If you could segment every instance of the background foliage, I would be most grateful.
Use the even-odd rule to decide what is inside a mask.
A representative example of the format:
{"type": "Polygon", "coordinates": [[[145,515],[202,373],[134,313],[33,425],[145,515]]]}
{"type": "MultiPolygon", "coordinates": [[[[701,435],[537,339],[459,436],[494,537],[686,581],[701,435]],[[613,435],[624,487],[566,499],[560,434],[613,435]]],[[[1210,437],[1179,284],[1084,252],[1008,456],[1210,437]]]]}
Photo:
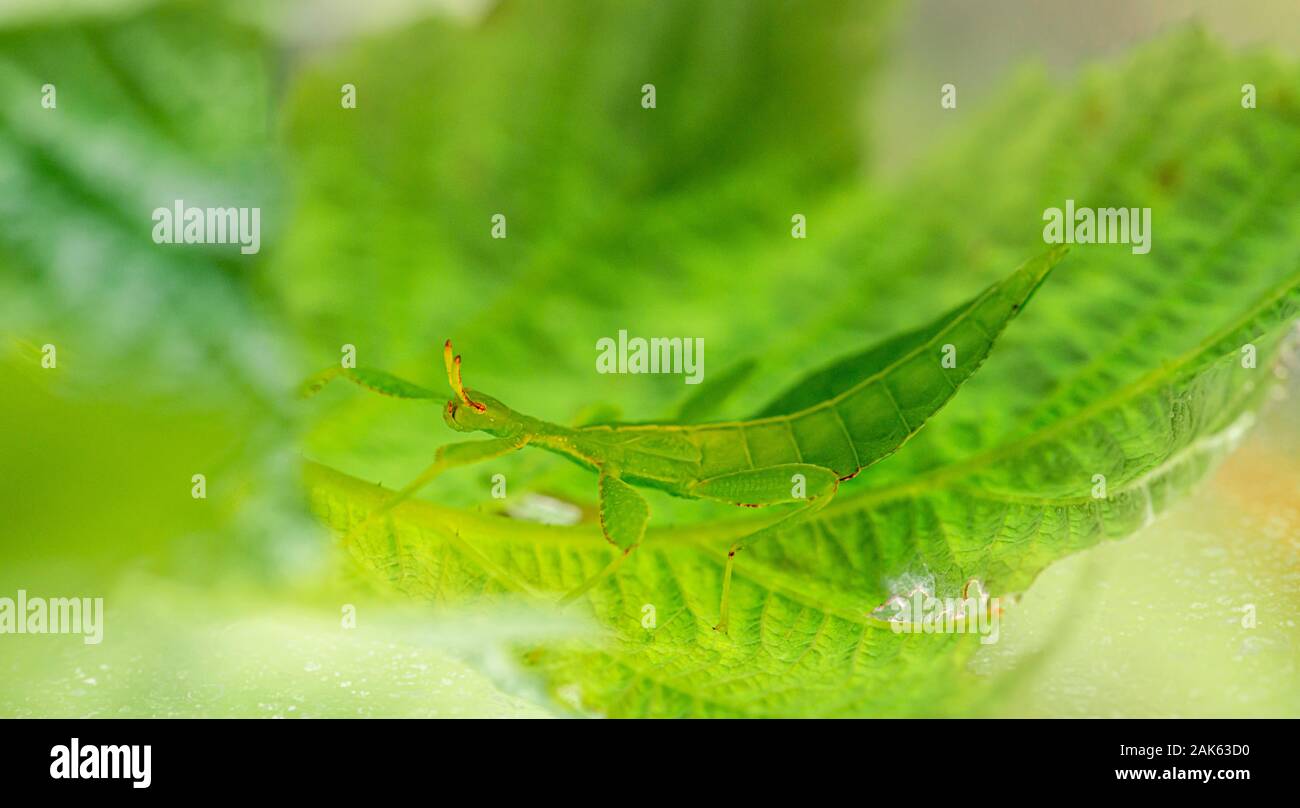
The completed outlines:
{"type": "Polygon", "coordinates": [[[932,86],[900,102],[879,72],[900,56],[898,12],[883,3],[501,3],[367,27],[353,40],[261,4],[160,3],[99,14],[15,18],[0,33],[0,173],[4,178],[0,303],[5,429],[0,439],[0,589],[106,595],[109,639],[93,648],[66,638],[1,638],[0,710],[7,714],[545,714],[577,710],[614,715],[1100,713],[1296,712],[1294,622],[1297,506],[1293,403],[1262,409],[1295,305],[1300,100],[1294,59],[1225,46],[1186,26],[1064,75],[1029,66],[969,83],[927,153],[898,166],[894,118],[912,119],[917,143],[939,112],[932,86]],[[954,401],[902,453],[855,479],[824,518],[755,550],[737,568],[741,630],[729,640],[711,633],[723,550],[744,514],[656,497],[652,539],[580,614],[555,615],[532,595],[573,585],[610,553],[589,525],[560,530],[499,518],[487,493],[490,474],[506,473],[513,497],[543,491],[593,510],[591,477],[533,452],[446,476],[421,503],[340,549],[323,526],[351,523],[379,493],[411,479],[450,435],[436,410],[339,389],[299,406],[291,387],[354,343],[363,362],[439,386],[441,340],[454,336],[471,385],[553,421],[608,402],[634,420],[674,413],[688,390],[675,378],[594,375],[592,345],[616,331],[705,337],[709,381],[752,359],[756,368],[720,414],[747,415],[809,370],[952,307],[1041,249],[1041,211],[1072,197],[1079,205],[1151,205],[1154,251],[1135,257],[1123,246],[1077,247],[954,401]],[[1184,495],[1220,461],[1252,418],[1268,430],[1190,508],[1126,544],[1072,558],[1032,589],[992,650],[963,637],[899,636],[866,626],[865,615],[907,575],[928,574],[946,591],[977,575],[1004,592],[1023,591],[1051,561],[1135,529],[1184,495]],[[246,259],[226,249],[160,248],[147,239],[149,210],[173,200],[263,208],[263,253],[246,259]],[[1125,702],[1129,668],[1062,669],[1072,654],[1157,645],[1177,658],[1209,646],[1190,682],[1157,668],[1125,702]],[[1111,513],[1097,513],[1077,485],[1098,467],[1118,492],[1111,513]],[[1236,347],[1259,341],[1258,377],[1238,373],[1236,347]],[[1246,602],[1265,609],[1257,634],[1233,629],[1246,602]],[[35,351],[47,341],[59,346],[58,372],[40,371],[35,351]],[[1126,611],[1105,611],[1106,583],[1132,592],[1126,611]],[[338,630],[339,604],[359,603],[360,628],[338,630]],[[57,114],[35,103],[43,82],[59,86],[57,114]],[[208,501],[188,497],[194,471],[209,475],[208,501]],[[509,216],[509,239],[486,237],[495,212],[509,216]],[[1241,110],[1239,86],[1259,87],[1259,109],[1241,110]],[[659,109],[639,107],[643,82],[656,82],[659,109]],[[808,216],[809,239],[788,237],[794,212],[808,216]],[[339,108],[342,83],[358,86],[358,109],[339,108]],[[656,605],[658,628],[640,627],[644,603],[656,605]],[[1254,689],[1224,689],[1247,671],[1254,689]]]}

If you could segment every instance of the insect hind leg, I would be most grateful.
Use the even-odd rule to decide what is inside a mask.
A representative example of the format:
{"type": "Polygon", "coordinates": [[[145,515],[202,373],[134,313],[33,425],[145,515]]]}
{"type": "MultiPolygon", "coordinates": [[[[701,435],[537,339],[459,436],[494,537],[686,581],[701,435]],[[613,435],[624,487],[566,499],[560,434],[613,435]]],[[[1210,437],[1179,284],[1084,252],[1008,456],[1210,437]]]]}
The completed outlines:
{"type": "Polygon", "coordinates": [[[731,584],[736,554],[746,546],[790,527],[797,522],[814,514],[826,506],[838,490],[839,480],[835,472],[828,468],[807,464],[785,464],[776,466],[724,475],[699,482],[690,491],[696,496],[724,501],[743,506],[754,506],[799,503],[799,507],[772,523],[735,541],[729,548],[723,574],[719,621],[713,628],[724,635],[729,629],[731,584]]]}

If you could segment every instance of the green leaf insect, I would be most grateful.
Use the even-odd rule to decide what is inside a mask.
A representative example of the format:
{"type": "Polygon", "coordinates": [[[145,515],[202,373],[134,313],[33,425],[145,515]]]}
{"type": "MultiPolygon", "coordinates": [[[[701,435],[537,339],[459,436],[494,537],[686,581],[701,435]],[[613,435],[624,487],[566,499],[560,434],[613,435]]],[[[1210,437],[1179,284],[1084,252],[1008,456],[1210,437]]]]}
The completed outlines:
{"type": "MultiPolygon", "coordinates": [[[[726,632],[732,571],[738,550],[820,511],[833,499],[841,483],[896,451],[951,399],[961,384],[979,368],[999,336],[1067,251],[1059,247],[1027,262],[971,300],[922,327],[894,337],[806,377],[752,419],[698,424],[679,422],[566,426],[530,417],[485,394],[463,386],[460,356],[454,355],[450,340],[443,346],[446,371],[455,396],[443,406],[444,421],[457,432],[487,432],[493,439],[449,444],[438,448],[433,464],[373,512],[355,530],[392,509],[449,468],[478,463],[533,445],[557,453],[597,473],[601,530],[608,541],[622,551],[604,569],[567,594],[560,603],[570,603],[617,569],[642,540],[651,512],[637,487],[652,487],[680,497],[713,500],[746,507],[794,505],[787,514],[736,540],[727,553],[717,631],[726,632]]],[[[436,399],[438,394],[379,370],[331,368],[308,381],[306,391],[312,394],[337,375],[375,392],[405,399],[436,399]]]]}

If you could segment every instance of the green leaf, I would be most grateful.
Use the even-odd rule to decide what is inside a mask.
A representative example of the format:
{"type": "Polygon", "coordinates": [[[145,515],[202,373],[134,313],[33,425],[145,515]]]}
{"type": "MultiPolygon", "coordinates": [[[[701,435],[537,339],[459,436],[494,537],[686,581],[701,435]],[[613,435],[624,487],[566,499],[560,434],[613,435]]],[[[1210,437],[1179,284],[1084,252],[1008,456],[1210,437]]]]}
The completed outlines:
{"type": "MultiPolygon", "coordinates": [[[[607,634],[601,641],[547,643],[526,656],[579,709],[619,716],[654,715],[941,714],[949,704],[968,698],[980,685],[961,679],[961,669],[979,645],[973,635],[903,635],[872,626],[866,612],[842,605],[835,591],[810,578],[751,566],[744,580],[762,582],[771,592],[763,621],[735,625],[728,637],[714,631],[725,551],[729,541],[752,530],[752,522],[704,528],[652,528],[610,582],[596,588],[578,608],[590,609],[607,634]]],[[[387,524],[356,529],[389,492],[323,466],[309,463],[306,473],[314,510],[328,524],[350,537],[347,549],[359,563],[386,584],[410,596],[445,604],[509,595],[529,597],[543,613],[554,608],[555,594],[581,585],[621,552],[604,541],[598,526],[553,527],[409,501],[393,511],[387,524]]]]}
{"type": "MultiPolygon", "coordinates": [[[[980,692],[983,686],[959,674],[978,644],[972,635],[893,634],[868,617],[905,581],[929,578],[935,592],[953,595],[969,577],[982,578],[996,594],[1024,586],[1049,561],[1107,537],[1127,536],[1200,478],[1239,438],[1262,389],[1240,365],[1238,345],[1253,340],[1266,368],[1300,308],[1300,280],[1249,309],[1234,327],[1212,336],[1201,349],[1100,399],[1094,407],[1014,445],[897,488],[872,491],[750,550],[734,570],[732,634],[724,639],[712,631],[724,544],[754,529],[750,521],[652,530],[611,581],[588,594],[596,619],[615,634],[605,645],[550,645],[529,656],[555,684],[578,684],[582,707],[613,715],[742,715],[935,714],[980,692]],[[1108,500],[1092,499],[1089,460],[1112,472],[1108,500]],[[642,621],[652,612],[656,624],[648,630],[642,621]]],[[[447,602],[498,592],[559,592],[580,585],[613,559],[597,530],[516,523],[410,502],[394,512],[390,524],[354,534],[349,551],[407,594],[447,602]]],[[[356,525],[384,492],[319,466],[308,470],[316,510],[341,532],[356,525]]]]}
{"type": "Polygon", "coordinates": [[[865,493],[833,505],[811,523],[788,530],[776,547],[755,547],[760,563],[836,577],[857,585],[867,600],[899,594],[900,581],[929,579],[938,595],[956,595],[967,581],[977,578],[996,595],[1022,591],[1050,561],[1108,538],[1124,538],[1148,523],[1203,477],[1243,436],[1269,386],[1269,371],[1300,308],[1299,273],[1287,285],[1247,308],[1233,323],[1206,338],[1199,347],[1119,387],[1097,386],[1090,405],[967,459],[865,493]],[[818,557],[807,549],[829,540],[871,573],[849,576],[801,560],[818,557]],[[1250,343],[1258,349],[1258,367],[1243,367],[1241,347],[1250,343]]]}
{"type": "Polygon", "coordinates": [[[825,225],[830,243],[810,273],[828,267],[815,285],[831,305],[813,310],[786,338],[769,345],[766,372],[753,387],[786,386],[802,363],[833,357],[844,339],[897,332],[918,305],[953,305],[965,296],[963,283],[992,281],[1042,238],[1043,211],[1071,199],[1082,206],[1151,205],[1155,245],[1150,255],[1133,255],[1125,245],[1081,245],[1003,340],[1003,351],[915,441],[913,451],[891,464],[900,476],[972,454],[1022,430],[1051,402],[1064,413],[1087,403],[1088,390],[1074,390],[1071,376],[1087,372],[1099,382],[1122,383],[1195,347],[1205,335],[1234,318],[1248,302],[1279,287],[1294,269],[1296,185],[1300,100],[1294,90],[1298,70],[1257,55],[1229,57],[1193,29],[1143,47],[1121,65],[1094,68],[1073,88],[1058,87],[1036,72],[1025,76],[972,126],[891,192],[847,198],[835,222],[825,225]],[[1271,103],[1248,111],[1223,94],[1231,76],[1249,72],[1271,103]],[[1212,145],[1188,133],[1216,131],[1212,145]],[[845,273],[845,266],[879,267],[875,272],[845,273]]]}
{"type": "MultiPolygon", "coordinates": [[[[1300,236],[1295,70],[1257,57],[1227,58],[1193,32],[1146,47],[1122,67],[1093,73],[1067,93],[1036,78],[1022,83],[957,145],[896,190],[847,199],[839,216],[823,225],[828,245],[806,260],[810,282],[829,305],[811,312],[793,340],[774,334],[759,391],[784,386],[867,329],[879,335],[897,330],[911,311],[955,304],[966,284],[995,277],[997,264],[1041,241],[1042,210],[1072,197],[1080,207],[1148,203],[1154,208],[1154,250],[1142,257],[1121,246],[1080,245],[958,397],[902,451],[849,483],[842,498],[809,522],[749,548],[736,562],[730,637],[712,632],[725,546],[771,516],[654,528],[615,576],[590,592],[585,604],[610,634],[606,643],[549,643],[528,655],[556,691],[570,694],[578,708],[608,715],[736,715],[937,714],[979,697],[983,687],[963,671],[978,643],[971,636],[895,634],[869,617],[888,597],[922,580],[944,595],[977,577],[997,595],[1022,590],[1050,561],[1103,540],[1129,535],[1189,490],[1234,444],[1267,393],[1269,374],[1296,316],[1300,236]],[[1272,103],[1244,112],[1229,88],[1248,69],[1272,103]],[[1243,368],[1241,347],[1248,342],[1258,350],[1257,368],[1243,368]],[[1106,498],[1093,498],[1097,474],[1105,476],[1106,498]],[[889,267],[889,271],[845,273],[852,266],[889,267]],[[989,195],[1010,177],[1030,178],[989,195]],[[1215,131],[1212,144],[1187,132],[1215,131]],[[866,319],[863,300],[879,301],[866,319]]],[[[348,548],[362,563],[413,596],[451,601],[499,591],[567,591],[610,563],[613,553],[593,527],[545,528],[411,502],[348,548]]],[[[335,472],[313,467],[309,474],[315,508],[340,530],[364,514],[377,493],[335,472]]],[[[778,249],[766,260],[783,267],[789,256],[778,249]]]]}

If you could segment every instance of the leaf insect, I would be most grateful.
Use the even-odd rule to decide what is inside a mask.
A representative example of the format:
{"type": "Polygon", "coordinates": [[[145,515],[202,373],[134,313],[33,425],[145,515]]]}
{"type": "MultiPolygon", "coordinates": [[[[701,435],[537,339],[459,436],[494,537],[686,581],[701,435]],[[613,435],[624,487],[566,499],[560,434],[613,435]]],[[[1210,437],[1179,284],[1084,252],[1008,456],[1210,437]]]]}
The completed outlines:
{"type": "MultiPolygon", "coordinates": [[[[455,356],[450,339],[444,345],[445,370],[454,395],[443,407],[444,421],[456,432],[485,432],[492,438],[440,446],[430,467],[364,518],[359,529],[407,499],[447,469],[482,462],[530,446],[564,456],[596,473],[602,535],[620,551],[606,567],[563,597],[561,604],[571,603],[616,570],[643,539],[651,510],[637,488],[655,488],[683,498],[714,500],[746,507],[793,505],[786,514],[735,541],[727,551],[716,631],[727,632],[732,574],[738,551],[826,508],[844,482],[896,451],[934,415],[978,368],[1005,327],[1016,316],[1066,250],[1057,248],[1029,261],[973,299],[924,326],[893,337],[805,377],[751,419],[705,423],[619,423],[564,426],[519,413],[492,396],[463,386],[460,355],[455,356]],[[956,345],[961,361],[951,368],[940,362],[945,345],[956,345]]],[[[383,371],[333,367],[308,380],[304,390],[310,395],[339,375],[371,391],[404,399],[438,399],[440,395],[383,371]]]]}

